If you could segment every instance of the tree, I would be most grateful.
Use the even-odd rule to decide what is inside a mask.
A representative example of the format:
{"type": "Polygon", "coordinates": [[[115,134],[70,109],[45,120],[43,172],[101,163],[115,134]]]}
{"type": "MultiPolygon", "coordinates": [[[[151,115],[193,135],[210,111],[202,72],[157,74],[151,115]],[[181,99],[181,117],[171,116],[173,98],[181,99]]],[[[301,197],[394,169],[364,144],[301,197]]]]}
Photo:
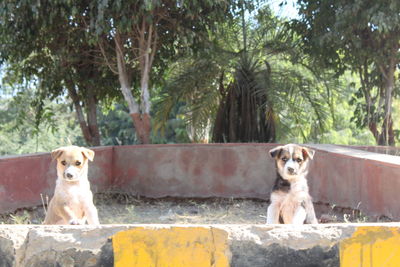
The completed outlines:
{"type": "Polygon", "coordinates": [[[240,59],[233,75],[233,80],[225,90],[222,82],[219,89],[222,96],[214,124],[213,131],[213,142],[274,142],[276,137],[276,115],[273,110],[273,106],[267,97],[268,83],[271,73],[270,67],[267,62],[265,67],[260,66],[260,60],[251,56],[245,52],[240,59]]]}
{"type": "MultiPolygon", "coordinates": [[[[102,99],[115,97],[116,79],[111,76],[106,66],[99,64],[101,56],[100,50],[93,44],[89,43],[88,27],[85,19],[81,16],[87,9],[85,2],[68,3],[70,4],[51,2],[44,4],[40,2],[30,3],[23,1],[9,1],[0,3],[0,14],[1,22],[0,26],[2,42],[0,53],[2,60],[6,60],[10,70],[19,74],[21,81],[28,80],[34,81],[38,80],[37,86],[41,88],[40,97],[53,99],[67,91],[74,105],[78,121],[85,139],[88,145],[96,146],[100,145],[100,135],[97,124],[97,103],[102,99]]],[[[42,105],[43,101],[38,101],[38,105],[42,105]]]]}
{"type": "Polygon", "coordinates": [[[359,126],[368,126],[375,138],[377,143],[381,145],[394,145],[395,140],[394,135],[392,113],[392,104],[396,80],[395,73],[399,63],[400,33],[400,2],[395,0],[371,1],[373,0],[360,1],[330,0],[326,1],[298,0],[300,18],[292,21],[292,27],[302,38],[305,52],[315,57],[320,57],[320,66],[334,68],[340,75],[347,68],[359,75],[361,87],[352,102],[357,104],[355,118],[359,126]],[[359,97],[364,97],[363,103],[358,102],[359,97]]]}
{"type": "Polygon", "coordinates": [[[80,145],[84,145],[84,141],[80,136],[79,126],[77,126],[72,112],[69,103],[58,103],[48,100],[44,100],[43,106],[31,105],[28,102],[42,101],[37,96],[36,88],[32,87],[31,84],[21,84],[15,81],[15,77],[6,74],[0,82],[0,155],[12,155],[24,153],[42,152],[49,151],[55,148],[70,143],[80,145]],[[40,126],[35,118],[41,117],[40,126]],[[22,86],[27,88],[13,88],[22,86]]]}
{"type": "MultiPolygon", "coordinates": [[[[264,60],[265,68],[261,68],[261,60],[254,51],[249,51],[247,35],[248,29],[246,26],[245,11],[243,7],[240,13],[243,44],[242,49],[239,53],[239,59],[235,68],[232,81],[225,90],[222,82],[220,82],[219,90],[222,96],[216,117],[213,129],[213,140],[216,142],[238,142],[242,141],[251,142],[275,142],[276,128],[275,114],[273,110],[273,105],[269,100],[266,91],[270,85],[271,68],[268,62],[264,60]]],[[[256,50],[257,46],[251,49],[256,50]]],[[[220,78],[223,79],[223,73],[220,78]]]]}
{"type": "Polygon", "coordinates": [[[284,22],[275,17],[268,8],[258,9],[256,15],[251,15],[244,28],[242,16],[236,17],[234,21],[226,22],[218,31],[209,34],[211,38],[208,49],[194,55],[188,55],[172,65],[167,74],[167,81],[158,107],[156,127],[162,128],[163,122],[167,121],[171,110],[177,105],[185,105],[179,116],[185,118],[189,129],[196,128],[197,137],[191,140],[195,142],[205,137],[204,129],[213,131],[213,141],[218,142],[266,142],[288,139],[292,141],[305,142],[323,133],[331,123],[332,119],[330,110],[332,95],[335,83],[322,82],[330,77],[312,66],[308,59],[303,57],[297,46],[298,39],[293,39],[284,26],[284,22]]]}
{"type": "Polygon", "coordinates": [[[151,119],[150,89],[156,82],[155,75],[161,76],[166,60],[175,54],[177,50],[192,47],[210,30],[214,28],[217,22],[223,21],[231,16],[230,9],[234,2],[225,0],[211,1],[196,1],[153,0],[149,1],[128,1],[92,2],[95,22],[93,27],[98,37],[98,43],[103,53],[104,58],[113,72],[118,75],[122,93],[127,104],[136,130],[141,143],[150,143],[151,119]],[[132,92],[132,86],[141,88],[135,92],[141,97],[138,102],[132,92]],[[133,78],[133,71],[139,73],[140,78],[133,78]]]}

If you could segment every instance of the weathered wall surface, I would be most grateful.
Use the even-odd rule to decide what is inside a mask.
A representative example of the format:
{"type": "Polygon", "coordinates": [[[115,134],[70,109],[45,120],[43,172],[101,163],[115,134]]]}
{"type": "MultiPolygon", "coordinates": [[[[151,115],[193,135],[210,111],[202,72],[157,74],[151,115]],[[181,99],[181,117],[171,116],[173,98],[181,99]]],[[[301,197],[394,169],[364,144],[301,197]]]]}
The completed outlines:
{"type": "MultiPolygon", "coordinates": [[[[275,176],[274,162],[267,153],[276,144],[183,144],[181,145],[147,145],[104,147],[94,148],[96,155],[94,161],[90,163],[89,178],[95,192],[114,191],[122,191],[149,197],[175,196],[180,197],[247,197],[268,199],[275,176]]],[[[359,208],[367,215],[385,215],[394,219],[400,219],[400,206],[397,201],[400,188],[400,157],[367,152],[344,147],[327,145],[310,145],[317,151],[309,172],[309,185],[314,201],[333,204],[344,207],[359,208]]],[[[12,211],[16,208],[41,205],[40,194],[52,196],[56,177],[55,162],[52,162],[48,153],[15,157],[0,157],[0,212],[12,211]]]]}
{"type": "Polygon", "coordinates": [[[268,198],[271,187],[275,178],[274,162],[269,157],[268,150],[276,146],[272,144],[215,144],[211,145],[163,145],[141,146],[122,146],[114,148],[114,177],[113,184],[118,188],[151,197],[175,196],[188,197],[245,197],[268,198]]]}
{"type": "Polygon", "coordinates": [[[310,266],[320,267],[388,266],[397,266],[400,261],[400,224],[372,224],[366,225],[346,224],[293,226],[289,225],[203,225],[199,226],[167,225],[111,225],[94,227],[86,226],[10,226],[0,225],[0,265],[21,267],[40,266],[168,266],[163,264],[174,264],[171,266],[189,266],[193,267],[220,266],[310,266]]]}
{"type": "Polygon", "coordinates": [[[40,200],[40,194],[51,194],[52,187],[54,189],[55,180],[49,177],[56,177],[56,173],[55,169],[50,167],[51,158],[49,154],[40,153],[26,156],[0,158],[0,211],[7,211],[22,207],[34,205],[38,205],[40,200]]]}
{"type": "Polygon", "coordinates": [[[365,215],[374,216],[384,215],[394,219],[400,219],[400,205],[398,205],[398,198],[400,186],[400,157],[363,151],[331,145],[310,145],[317,150],[317,152],[308,177],[311,194],[315,200],[325,203],[329,203],[344,207],[359,208],[365,215]]]}
{"type": "Polygon", "coordinates": [[[343,147],[354,149],[362,150],[377,153],[386,154],[390,155],[399,156],[400,154],[400,149],[399,147],[385,146],[347,146],[343,145],[343,147]]]}

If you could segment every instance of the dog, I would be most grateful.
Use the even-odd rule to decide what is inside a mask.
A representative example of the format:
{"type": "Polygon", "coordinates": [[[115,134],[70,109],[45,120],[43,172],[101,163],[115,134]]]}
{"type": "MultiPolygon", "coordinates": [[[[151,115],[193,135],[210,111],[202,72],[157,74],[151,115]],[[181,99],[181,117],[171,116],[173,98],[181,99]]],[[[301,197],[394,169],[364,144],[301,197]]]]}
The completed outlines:
{"type": "Polygon", "coordinates": [[[53,159],[57,160],[57,180],[54,195],[49,204],[47,212],[45,217],[44,224],[59,224],[82,225],[86,223],[94,225],[99,225],[98,213],[93,201],[93,195],[90,189],[90,184],[88,178],[88,162],[93,160],[95,152],[84,147],[72,146],[67,146],[53,150],[51,154],[53,159]]]}
{"type": "Polygon", "coordinates": [[[277,177],[274,184],[270,198],[271,202],[267,211],[267,224],[276,224],[280,223],[287,224],[302,224],[306,223],[317,224],[318,222],[316,217],[306,178],[309,163],[313,159],[315,151],[308,148],[293,144],[287,144],[287,145],[275,147],[269,151],[270,156],[274,159],[277,171],[277,177]]]}

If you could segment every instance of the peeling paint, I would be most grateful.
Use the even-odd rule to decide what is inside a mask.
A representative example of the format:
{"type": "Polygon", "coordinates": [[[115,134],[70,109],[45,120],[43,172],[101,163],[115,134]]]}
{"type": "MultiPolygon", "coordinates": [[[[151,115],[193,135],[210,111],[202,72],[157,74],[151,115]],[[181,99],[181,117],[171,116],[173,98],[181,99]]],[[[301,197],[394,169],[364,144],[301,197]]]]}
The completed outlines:
{"type": "Polygon", "coordinates": [[[114,256],[114,267],[135,266],[156,266],[161,267],[166,266],[177,267],[181,266],[202,267],[210,266],[217,267],[224,267],[229,266],[229,252],[227,240],[227,232],[220,229],[201,227],[174,227],[162,229],[155,229],[140,227],[120,232],[112,237],[114,256]]]}
{"type": "Polygon", "coordinates": [[[363,226],[357,228],[357,229],[350,238],[343,240],[340,244],[340,267],[373,267],[377,266],[382,267],[387,267],[391,266],[396,267],[400,265],[400,232],[398,227],[365,226],[363,226]]]}

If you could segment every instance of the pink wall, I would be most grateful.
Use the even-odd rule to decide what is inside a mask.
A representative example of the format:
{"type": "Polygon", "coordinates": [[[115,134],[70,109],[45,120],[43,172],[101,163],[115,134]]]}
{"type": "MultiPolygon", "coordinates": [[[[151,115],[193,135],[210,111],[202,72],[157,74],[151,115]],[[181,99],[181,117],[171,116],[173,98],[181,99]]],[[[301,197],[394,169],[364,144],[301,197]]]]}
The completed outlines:
{"type": "Polygon", "coordinates": [[[182,145],[121,146],[114,148],[114,179],[113,184],[120,189],[141,194],[150,197],[176,196],[191,197],[209,197],[213,196],[224,197],[245,197],[268,198],[270,188],[275,177],[274,165],[269,157],[268,150],[275,146],[271,144],[214,144],[210,145],[200,144],[185,144],[182,145]]]}
{"type": "MultiPolygon", "coordinates": [[[[184,144],[180,145],[147,145],[102,147],[94,148],[96,155],[88,171],[94,192],[121,191],[151,197],[173,196],[182,197],[247,197],[268,199],[275,176],[274,164],[267,151],[277,145],[271,144],[184,144]]],[[[400,164],[396,164],[398,157],[366,152],[358,153],[357,150],[334,146],[312,145],[317,151],[309,175],[310,192],[315,201],[334,204],[338,206],[355,208],[359,205],[363,212],[368,215],[385,215],[395,218],[400,218],[400,205],[398,205],[398,197],[400,189],[400,164]]],[[[52,195],[56,179],[55,162],[51,161],[49,152],[16,157],[0,157],[0,212],[10,211],[20,207],[41,205],[40,194],[52,195]]]]}
{"type": "Polygon", "coordinates": [[[55,170],[49,167],[51,159],[49,154],[33,154],[28,156],[0,158],[0,212],[13,210],[17,208],[39,204],[38,199],[40,200],[40,193],[45,194],[50,194],[51,190],[54,186],[54,180],[48,178],[56,176],[55,170]]]}
{"type": "Polygon", "coordinates": [[[318,148],[314,162],[311,167],[310,173],[308,178],[310,187],[311,194],[316,201],[320,201],[324,203],[331,203],[343,207],[359,208],[364,214],[371,215],[385,215],[391,218],[400,219],[400,207],[399,203],[400,189],[400,157],[368,152],[364,151],[362,153],[355,149],[349,148],[338,148],[337,146],[315,145],[314,148],[318,148]]]}
{"type": "Polygon", "coordinates": [[[356,149],[363,150],[371,152],[386,154],[393,155],[397,156],[400,155],[400,149],[399,147],[383,146],[344,146],[344,147],[356,149]]]}

